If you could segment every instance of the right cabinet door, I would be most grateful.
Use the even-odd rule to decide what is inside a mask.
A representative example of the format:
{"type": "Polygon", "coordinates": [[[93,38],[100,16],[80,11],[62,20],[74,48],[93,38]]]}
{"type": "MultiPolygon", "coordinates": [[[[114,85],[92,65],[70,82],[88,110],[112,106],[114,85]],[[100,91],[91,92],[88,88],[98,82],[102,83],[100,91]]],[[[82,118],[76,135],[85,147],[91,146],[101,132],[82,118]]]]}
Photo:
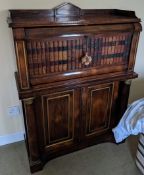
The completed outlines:
{"type": "Polygon", "coordinates": [[[114,121],[115,120],[113,115],[115,108],[118,95],[119,82],[113,82],[112,83],[108,83],[99,85],[92,85],[85,87],[83,87],[82,92],[82,117],[83,129],[82,134],[84,138],[85,139],[94,138],[97,136],[105,133],[112,128],[114,121]]]}

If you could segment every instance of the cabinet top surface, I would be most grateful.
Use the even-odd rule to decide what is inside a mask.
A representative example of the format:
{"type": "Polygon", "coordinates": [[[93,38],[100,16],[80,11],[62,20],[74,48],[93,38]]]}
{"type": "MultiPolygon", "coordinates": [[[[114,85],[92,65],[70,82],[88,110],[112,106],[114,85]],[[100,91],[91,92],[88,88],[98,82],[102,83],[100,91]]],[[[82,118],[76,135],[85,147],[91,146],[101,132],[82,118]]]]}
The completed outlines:
{"type": "Polygon", "coordinates": [[[10,12],[10,17],[8,21],[10,27],[16,28],[17,27],[37,27],[56,26],[62,26],[81,25],[85,25],[106,24],[127,23],[141,22],[140,21],[140,19],[135,16],[135,12],[131,11],[112,9],[81,9],[78,7],[70,3],[64,3],[52,9],[42,10],[21,10],[9,10],[10,12]]]}

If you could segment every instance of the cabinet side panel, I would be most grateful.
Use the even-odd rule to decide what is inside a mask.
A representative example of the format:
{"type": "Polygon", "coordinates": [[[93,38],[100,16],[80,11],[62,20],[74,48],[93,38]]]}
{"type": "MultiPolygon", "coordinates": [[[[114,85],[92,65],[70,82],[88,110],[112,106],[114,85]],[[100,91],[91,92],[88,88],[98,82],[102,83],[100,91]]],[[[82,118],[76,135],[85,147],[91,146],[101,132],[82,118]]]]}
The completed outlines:
{"type": "Polygon", "coordinates": [[[137,33],[134,33],[132,40],[131,49],[130,53],[129,62],[128,68],[129,70],[133,70],[134,69],[135,61],[137,50],[139,38],[140,33],[139,32],[135,32],[137,33]]]}
{"type": "Polygon", "coordinates": [[[30,152],[29,157],[31,161],[37,161],[39,158],[38,145],[37,138],[36,123],[35,119],[34,104],[33,98],[27,98],[29,99],[24,99],[23,102],[24,111],[25,117],[25,121],[27,133],[28,141],[28,147],[30,148],[28,148],[30,152]]]}
{"type": "Polygon", "coordinates": [[[21,89],[28,89],[29,87],[29,79],[28,72],[27,61],[26,54],[25,45],[24,41],[20,40],[21,41],[16,41],[15,44],[17,58],[17,62],[19,74],[20,82],[21,89]]]}

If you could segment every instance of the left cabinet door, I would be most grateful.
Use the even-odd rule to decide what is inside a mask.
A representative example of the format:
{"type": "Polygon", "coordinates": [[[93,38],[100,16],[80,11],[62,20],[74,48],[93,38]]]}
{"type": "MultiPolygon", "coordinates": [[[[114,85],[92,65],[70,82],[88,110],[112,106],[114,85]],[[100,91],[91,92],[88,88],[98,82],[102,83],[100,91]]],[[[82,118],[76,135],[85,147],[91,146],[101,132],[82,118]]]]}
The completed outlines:
{"type": "Polygon", "coordinates": [[[79,119],[79,90],[73,89],[57,92],[42,93],[44,94],[37,98],[36,107],[37,112],[36,113],[37,117],[38,135],[39,133],[40,146],[41,152],[44,157],[48,154],[59,153],[64,151],[68,151],[68,152],[74,147],[75,147],[79,139],[78,137],[79,119]]]}

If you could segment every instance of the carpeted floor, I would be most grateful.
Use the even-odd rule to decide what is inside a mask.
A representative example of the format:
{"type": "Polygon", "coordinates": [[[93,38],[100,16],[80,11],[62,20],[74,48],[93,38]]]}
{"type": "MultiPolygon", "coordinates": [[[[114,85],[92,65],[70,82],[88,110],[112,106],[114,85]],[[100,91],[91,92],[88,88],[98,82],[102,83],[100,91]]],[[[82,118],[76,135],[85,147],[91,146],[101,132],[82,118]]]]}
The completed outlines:
{"type": "MultiPolygon", "coordinates": [[[[136,141],[135,137],[130,137],[128,141],[123,144],[117,145],[111,143],[107,143],[101,144],[84,149],[58,158],[52,160],[47,163],[43,170],[34,174],[37,175],[93,175],[140,175],[139,171],[135,165],[134,159],[136,148],[136,141]]],[[[17,143],[0,147],[0,175],[30,175],[26,151],[24,142],[17,143]]]]}

